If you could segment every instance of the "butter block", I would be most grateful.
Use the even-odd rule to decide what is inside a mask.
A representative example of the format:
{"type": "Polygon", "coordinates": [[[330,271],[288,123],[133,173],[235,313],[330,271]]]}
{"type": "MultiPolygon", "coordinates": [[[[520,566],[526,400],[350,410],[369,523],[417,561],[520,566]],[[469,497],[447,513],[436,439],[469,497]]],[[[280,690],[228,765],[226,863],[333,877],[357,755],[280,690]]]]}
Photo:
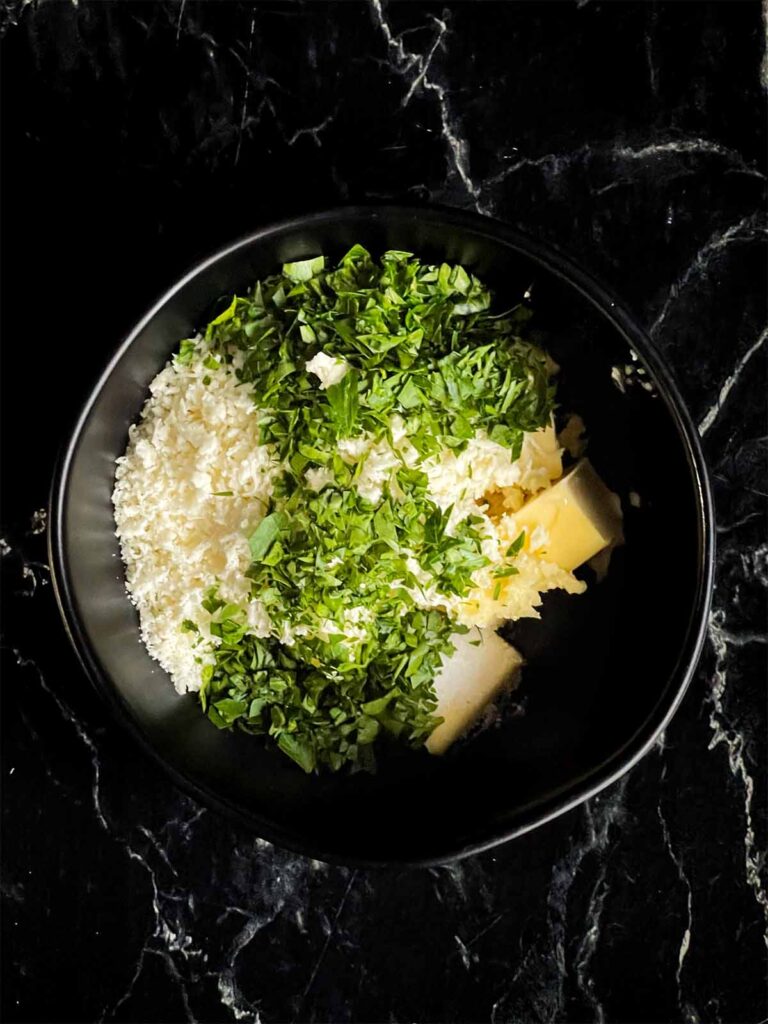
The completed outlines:
{"type": "MultiPolygon", "coordinates": [[[[513,515],[515,530],[526,530],[526,548],[530,550],[532,534],[547,539],[531,553],[571,571],[623,541],[621,506],[618,497],[607,488],[587,459],[582,459],[555,484],[527,502],[513,515]]],[[[454,637],[455,651],[451,656],[443,656],[443,665],[434,682],[438,703],[437,714],[445,719],[434,731],[425,743],[431,754],[442,754],[471,724],[509,682],[515,680],[523,661],[521,655],[493,631],[476,628],[467,634],[454,637]],[[480,638],[481,644],[472,645],[480,638]]]]}
{"type": "Polygon", "coordinates": [[[481,712],[515,676],[523,662],[521,655],[493,631],[474,628],[467,634],[453,637],[455,651],[449,656],[443,656],[443,667],[435,679],[435,688],[438,702],[437,713],[445,720],[431,734],[425,744],[431,754],[442,754],[468,728],[481,712]]]}
{"type": "Polygon", "coordinates": [[[619,500],[606,486],[597,474],[588,459],[582,459],[554,485],[526,503],[514,515],[515,526],[526,531],[526,546],[537,527],[545,532],[546,540],[541,547],[537,547],[535,553],[569,571],[573,570],[610,545],[614,545],[622,540],[622,520],[619,500]]]}

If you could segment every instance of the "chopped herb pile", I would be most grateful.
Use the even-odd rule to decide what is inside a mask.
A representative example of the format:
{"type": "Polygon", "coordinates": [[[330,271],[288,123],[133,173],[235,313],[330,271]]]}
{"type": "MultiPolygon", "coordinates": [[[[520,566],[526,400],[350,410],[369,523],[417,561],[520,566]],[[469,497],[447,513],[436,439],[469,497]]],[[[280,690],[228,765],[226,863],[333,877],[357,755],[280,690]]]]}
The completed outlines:
{"type": "MultiPolygon", "coordinates": [[[[454,633],[464,631],[441,610],[420,609],[413,597],[425,584],[445,595],[467,595],[474,571],[485,565],[479,517],[469,516],[449,531],[450,509],[443,511],[430,498],[421,461],[447,448],[459,451],[480,429],[518,458],[524,434],[548,424],[554,397],[544,354],[519,336],[530,314],[524,307],[493,315],[489,291],[461,266],[427,266],[406,252],[386,251],[378,262],[357,245],[335,267],[326,269],[323,257],[284,265],[282,273],[258,283],[251,294],[236,297],[207,327],[204,341],[183,341],[177,360],[205,359],[212,372],[223,362],[231,365],[258,405],[261,443],[275,446],[283,470],[265,517],[250,538],[252,597],[263,605],[273,626],[269,638],[248,633],[246,609],[224,603],[213,588],[206,601],[215,637],[214,664],[204,666],[200,699],[211,720],[222,729],[233,725],[275,738],[281,750],[308,772],[322,767],[372,767],[374,741],[384,733],[413,746],[421,745],[438,722],[433,681],[454,633]],[[371,447],[384,440],[397,463],[373,501],[355,488],[371,447]],[[343,369],[340,378],[326,387],[307,366],[319,353],[343,369]],[[363,455],[351,459],[339,442],[363,438],[363,455]],[[402,423],[407,446],[392,436],[394,422],[402,423]]],[[[509,564],[497,570],[497,577],[512,575],[523,537],[506,552],[509,564]]]]}

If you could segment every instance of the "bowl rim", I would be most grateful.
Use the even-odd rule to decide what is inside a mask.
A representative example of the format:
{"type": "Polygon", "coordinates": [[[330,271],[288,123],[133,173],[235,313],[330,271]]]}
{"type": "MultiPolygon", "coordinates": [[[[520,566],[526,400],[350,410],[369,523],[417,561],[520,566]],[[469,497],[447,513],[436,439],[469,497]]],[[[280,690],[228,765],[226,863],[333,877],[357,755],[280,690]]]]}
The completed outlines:
{"type": "Polygon", "coordinates": [[[243,236],[196,263],[160,296],[114,351],[86,398],[54,472],[50,489],[47,543],[53,590],[64,627],[85,674],[123,726],[182,791],[275,844],[296,853],[331,863],[361,867],[434,866],[453,862],[505,843],[559,817],[613,784],[649,752],[678,709],[694,675],[706,640],[713,588],[715,551],[714,511],[711,487],[699,435],[671,373],[648,336],[624,305],[599,280],[560,249],[502,221],[480,214],[437,205],[410,206],[394,203],[356,204],[338,206],[273,222],[243,236]],[[674,422],[684,448],[695,492],[699,548],[696,591],[685,635],[677,661],[669,674],[666,690],[645,719],[623,746],[591,769],[519,812],[513,825],[472,842],[449,845],[425,856],[357,857],[322,848],[184,775],[155,747],[134,718],[128,704],[96,660],[75,603],[64,533],[71,468],[84,428],[106,382],[139,335],[171,299],[193,279],[223,259],[268,238],[344,218],[382,220],[391,215],[453,226],[504,245],[531,259],[579,293],[613,327],[647,367],[674,422]]]}

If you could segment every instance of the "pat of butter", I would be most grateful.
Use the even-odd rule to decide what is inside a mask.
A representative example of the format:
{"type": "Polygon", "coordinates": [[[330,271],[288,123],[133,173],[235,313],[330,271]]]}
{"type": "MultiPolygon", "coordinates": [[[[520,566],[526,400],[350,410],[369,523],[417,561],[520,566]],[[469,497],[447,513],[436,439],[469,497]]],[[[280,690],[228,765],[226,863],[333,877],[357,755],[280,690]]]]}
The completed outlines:
{"type": "Polygon", "coordinates": [[[505,686],[522,665],[523,660],[517,650],[503,640],[494,631],[474,628],[467,634],[454,636],[455,651],[449,656],[443,656],[443,665],[434,682],[438,704],[436,714],[445,719],[430,735],[425,743],[431,754],[442,754],[472,723],[484,708],[505,686]]]}
{"type": "Polygon", "coordinates": [[[622,537],[620,505],[616,496],[607,488],[587,459],[583,459],[557,483],[523,505],[514,515],[515,527],[525,530],[528,538],[538,526],[547,533],[547,542],[536,550],[536,554],[571,572],[610,545],[621,542],[622,537]]]}

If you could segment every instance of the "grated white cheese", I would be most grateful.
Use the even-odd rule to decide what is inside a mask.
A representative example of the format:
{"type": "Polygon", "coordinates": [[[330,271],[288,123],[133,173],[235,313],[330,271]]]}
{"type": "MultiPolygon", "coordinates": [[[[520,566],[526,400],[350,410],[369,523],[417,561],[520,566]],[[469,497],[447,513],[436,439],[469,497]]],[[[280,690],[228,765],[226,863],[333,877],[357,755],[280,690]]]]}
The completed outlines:
{"type": "Polygon", "coordinates": [[[308,487],[317,492],[335,480],[335,476],[332,470],[326,467],[319,467],[317,468],[311,467],[305,471],[305,480],[308,487]]]}
{"type": "Polygon", "coordinates": [[[519,534],[513,516],[503,516],[497,523],[481,512],[483,535],[482,552],[490,563],[472,573],[472,589],[463,597],[443,594],[435,587],[429,574],[423,571],[414,558],[406,559],[407,567],[419,581],[420,586],[409,591],[417,605],[424,608],[442,608],[455,621],[467,626],[494,628],[506,620],[539,617],[538,609],[542,602],[541,595],[548,590],[562,588],[568,593],[581,594],[587,586],[572,574],[537,554],[537,550],[547,541],[543,531],[536,531],[513,562],[518,574],[500,578],[494,576],[494,571],[505,564],[505,552],[519,534]]]}
{"type": "Polygon", "coordinates": [[[343,439],[338,442],[337,450],[344,461],[350,464],[361,463],[354,485],[360,495],[375,504],[381,500],[385,484],[393,496],[401,497],[396,480],[397,471],[404,466],[409,467],[416,465],[419,460],[419,453],[407,438],[405,423],[400,416],[394,415],[389,424],[389,436],[385,436],[374,444],[369,434],[365,433],[353,438],[343,439]]]}
{"type": "Polygon", "coordinates": [[[547,487],[562,474],[561,450],[558,446],[553,425],[541,430],[525,434],[519,459],[512,461],[509,449],[492,441],[481,431],[469,440],[464,450],[457,454],[452,449],[444,449],[440,454],[425,462],[422,468],[428,477],[430,496],[442,510],[453,506],[449,522],[449,531],[468,516],[478,514],[478,502],[482,502],[489,493],[501,490],[513,508],[522,504],[524,497],[547,487]]]}
{"type": "Polygon", "coordinates": [[[331,356],[321,351],[305,364],[306,373],[311,373],[318,377],[320,382],[320,389],[324,390],[341,381],[351,367],[344,359],[331,356]]]}
{"type": "Polygon", "coordinates": [[[169,363],[153,381],[139,422],[130,428],[127,452],[118,460],[113,501],[129,593],[139,612],[142,635],[148,651],[169,672],[179,692],[200,688],[200,662],[211,661],[210,617],[200,605],[208,588],[218,582],[221,598],[245,607],[249,629],[257,635],[267,635],[271,624],[260,603],[249,601],[250,585],[244,575],[251,561],[247,537],[263,517],[279,467],[272,449],[259,444],[255,405],[250,395],[226,366],[210,370],[197,358],[187,365],[169,363]],[[198,625],[203,641],[194,633],[180,631],[185,618],[198,625]],[[214,496],[216,492],[232,491],[232,496],[214,496]]]}
{"type": "Polygon", "coordinates": [[[561,450],[558,445],[553,426],[525,434],[520,457],[514,461],[510,458],[510,450],[490,440],[483,431],[479,431],[458,455],[451,449],[445,448],[437,455],[421,463],[419,453],[408,439],[404,420],[396,414],[389,423],[389,434],[374,444],[369,433],[338,441],[337,450],[347,464],[362,463],[354,485],[362,496],[375,503],[380,501],[385,485],[397,497],[396,472],[403,466],[418,466],[428,477],[429,495],[442,510],[453,506],[449,528],[478,511],[478,505],[489,492],[498,491],[518,491],[521,497],[516,507],[522,504],[523,497],[547,487],[562,474],[561,450]]]}
{"type": "Polygon", "coordinates": [[[493,627],[508,619],[537,617],[542,593],[559,587],[571,593],[582,593],[586,586],[571,574],[538,554],[547,544],[546,532],[538,527],[526,540],[525,548],[515,559],[516,575],[499,578],[493,572],[506,564],[505,553],[520,533],[510,512],[519,508],[529,496],[550,486],[562,473],[561,451],[552,425],[532,433],[525,433],[520,457],[512,462],[509,451],[479,432],[459,454],[446,449],[422,466],[428,477],[430,496],[442,510],[452,507],[448,525],[449,533],[470,514],[481,520],[478,528],[483,536],[482,552],[490,564],[472,573],[473,586],[466,598],[441,594],[412,557],[405,563],[419,581],[420,588],[410,591],[416,603],[425,608],[442,607],[452,619],[468,626],[493,627]],[[489,515],[489,497],[498,492],[503,498],[500,515],[489,515]]]}

